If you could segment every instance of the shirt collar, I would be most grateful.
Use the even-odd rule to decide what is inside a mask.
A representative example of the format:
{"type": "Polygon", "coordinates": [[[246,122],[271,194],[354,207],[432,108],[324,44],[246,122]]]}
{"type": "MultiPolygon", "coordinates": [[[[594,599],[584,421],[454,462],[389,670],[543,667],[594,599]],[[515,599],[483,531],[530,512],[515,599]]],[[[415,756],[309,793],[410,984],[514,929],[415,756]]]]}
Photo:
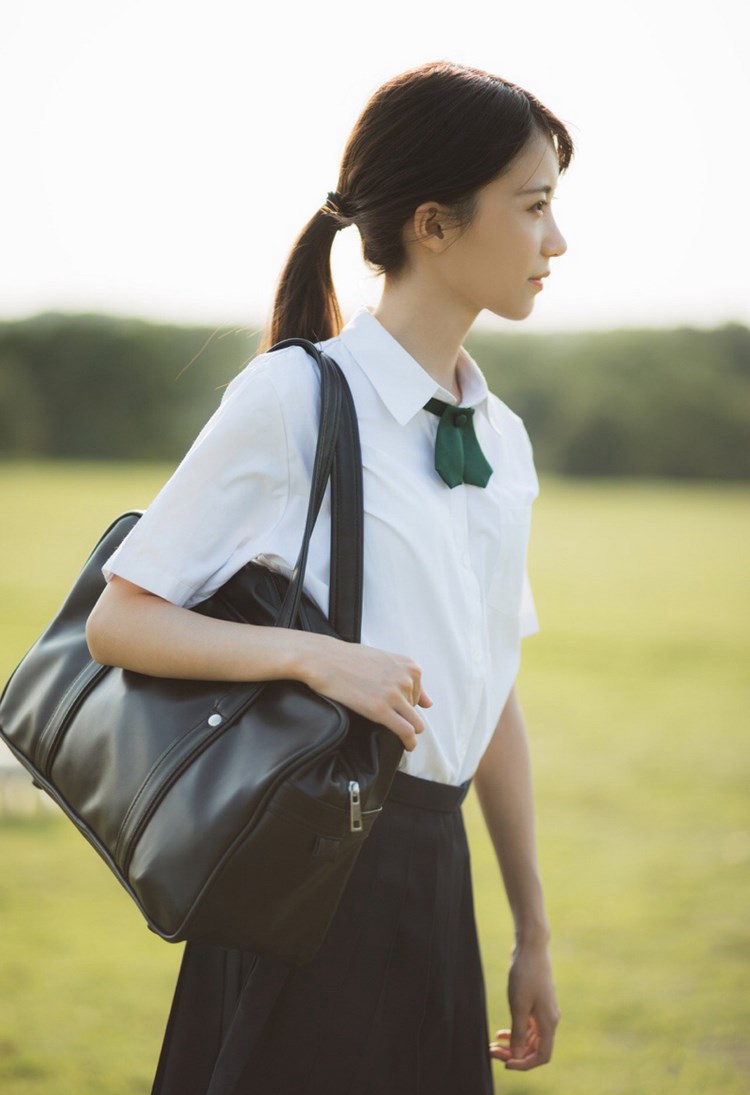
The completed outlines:
{"type": "MultiPolygon", "coordinates": [[[[454,394],[440,385],[435,380],[378,320],[369,306],[363,304],[355,312],[338,335],[363,370],[390,412],[400,425],[405,425],[433,396],[456,406],[459,402],[454,394]]],[[[489,389],[481,368],[461,345],[458,358],[458,377],[463,397],[460,405],[481,408],[486,414],[489,389]]]]}

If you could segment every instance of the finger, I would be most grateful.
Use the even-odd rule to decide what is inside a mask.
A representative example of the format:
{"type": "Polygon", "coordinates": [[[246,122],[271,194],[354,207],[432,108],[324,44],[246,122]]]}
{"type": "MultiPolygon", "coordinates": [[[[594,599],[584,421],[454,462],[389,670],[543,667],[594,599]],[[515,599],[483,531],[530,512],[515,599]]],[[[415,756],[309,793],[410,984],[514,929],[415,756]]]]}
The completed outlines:
{"type": "Polygon", "coordinates": [[[551,1060],[555,1033],[555,1026],[544,1018],[539,1021],[539,1033],[537,1039],[537,1049],[540,1057],[543,1062],[551,1060]]]}
{"type": "Polygon", "coordinates": [[[524,1070],[528,1070],[548,1061],[538,1048],[531,1048],[520,1057],[512,1057],[506,1060],[506,1067],[511,1069],[524,1070]]]}
{"type": "Polygon", "coordinates": [[[529,1036],[530,1015],[525,1012],[514,1015],[511,1030],[511,1036],[510,1041],[512,1057],[520,1059],[526,1050],[529,1036]]]}
{"type": "Polygon", "coordinates": [[[412,751],[416,748],[418,743],[416,735],[419,731],[412,718],[409,718],[407,712],[412,712],[413,708],[405,708],[394,711],[399,720],[399,728],[396,732],[403,742],[407,750],[412,751]]]}
{"type": "MultiPolygon", "coordinates": [[[[412,708],[419,706],[431,706],[433,701],[419,685],[417,685],[415,690],[416,694],[412,693],[413,698],[410,701],[412,708]]],[[[419,729],[424,729],[423,724],[419,729]]]]}
{"type": "Polygon", "coordinates": [[[513,1068],[524,1069],[534,1067],[534,1063],[537,1063],[538,1049],[538,1044],[529,1042],[520,1051],[515,1053],[509,1050],[504,1058],[507,1067],[513,1068]]]}
{"type": "Polygon", "coordinates": [[[505,1061],[505,1068],[514,1070],[525,1071],[535,1067],[540,1064],[544,1063],[538,1056],[538,1054],[534,1053],[518,1058],[512,1058],[505,1061]]]}
{"type": "Polygon", "coordinates": [[[420,675],[418,671],[414,670],[410,675],[408,681],[405,682],[405,687],[404,691],[407,698],[407,702],[413,707],[418,704],[421,694],[421,686],[420,675]]]}
{"type": "Polygon", "coordinates": [[[489,1050],[494,1051],[496,1057],[502,1056],[503,1058],[510,1057],[510,1047],[508,1044],[510,1037],[510,1030],[497,1030],[494,1041],[489,1042],[489,1050]]]}
{"type": "Polygon", "coordinates": [[[506,1067],[519,1070],[528,1070],[542,1064],[547,1063],[548,1058],[541,1048],[539,1035],[535,1029],[528,1039],[526,1045],[521,1053],[512,1055],[506,1059],[506,1067]]]}
{"type": "Polygon", "coordinates": [[[494,1043],[490,1043],[489,1048],[489,1054],[491,1058],[498,1060],[504,1063],[508,1060],[508,1052],[501,1047],[499,1047],[494,1043]]]}
{"type": "Polygon", "coordinates": [[[413,726],[394,709],[391,709],[386,716],[380,719],[381,724],[391,731],[401,742],[406,750],[411,751],[415,749],[417,745],[417,740],[415,735],[413,726]]]}
{"type": "Polygon", "coordinates": [[[421,670],[414,666],[412,673],[412,677],[408,691],[409,701],[412,707],[421,706],[432,706],[433,700],[422,686],[421,677],[421,670]]]}
{"type": "Polygon", "coordinates": [[[424,729],[424,723],[412,704],[411,706],[408,701],[397,709],[399,715],[409,723],[410,729],[416,734],[421,733],[424,729]]]}
{"type": "Polygon", "coordinates": [[[525,1045],[520,1052],[513,1052],[510,1047],[495,1042],[490,1044],[504,1060],[519,1062],[533,1054],[539,1053],[539,1047],[537,1042],[530,1042],[525,1045]]]}
{"type": "Polygon", "coordinates": [[[510,1048],[509,1044],[510,1036],[510,1029],[496,1029],[495,1040],[489,1043],[490,1051],[493,1056],[505,1059],[510,1056],[510,1048]]]}

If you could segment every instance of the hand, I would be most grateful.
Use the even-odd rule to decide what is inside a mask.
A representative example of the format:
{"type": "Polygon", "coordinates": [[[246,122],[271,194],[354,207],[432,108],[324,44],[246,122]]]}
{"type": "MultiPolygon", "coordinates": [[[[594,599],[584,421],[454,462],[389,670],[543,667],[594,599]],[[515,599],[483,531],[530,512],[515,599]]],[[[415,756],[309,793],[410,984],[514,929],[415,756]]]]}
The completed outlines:
{"type": "Polygon", "coordinates": [[[489,1051],[491,1056],[504,1062],[507,1069],[528,1070],[551,1060],[554,1037],[560,1014],[557,1004],[547,944],[515,944],[509,975],[508,996],[512,1018],[512,1030],[502,1029],[496,1031],[496,1041],[490,1042],[489,1051]]]}
{"type": "Polygon", "coordinates": [[[369,719],[385,726],[399,737],[408,751],[413,751],[417,744],[416,735],[424,731],[425,725],[416,710],[417,706],[430,707],[433,702],[421,684],[421,667],[410,657],[362,644],[348,642],[326,636],[305,634],[305,640],[316,639],[315,647],[306,655],[304,680],[314,690],[333,699],[369,719]]]}

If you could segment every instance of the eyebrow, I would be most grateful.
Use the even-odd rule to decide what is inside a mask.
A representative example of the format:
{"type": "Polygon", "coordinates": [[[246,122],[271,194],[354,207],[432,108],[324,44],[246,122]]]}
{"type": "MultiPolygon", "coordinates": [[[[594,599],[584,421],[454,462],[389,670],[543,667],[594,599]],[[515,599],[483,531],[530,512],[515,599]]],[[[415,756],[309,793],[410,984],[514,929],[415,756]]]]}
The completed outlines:
{"type": "Polygon", "coordinates": [[[541,192],[549,194],[556,188],[548,185],[524,190],[520,190],[516,191],[517,194],[522,195],[531,194],[541,192]]]}

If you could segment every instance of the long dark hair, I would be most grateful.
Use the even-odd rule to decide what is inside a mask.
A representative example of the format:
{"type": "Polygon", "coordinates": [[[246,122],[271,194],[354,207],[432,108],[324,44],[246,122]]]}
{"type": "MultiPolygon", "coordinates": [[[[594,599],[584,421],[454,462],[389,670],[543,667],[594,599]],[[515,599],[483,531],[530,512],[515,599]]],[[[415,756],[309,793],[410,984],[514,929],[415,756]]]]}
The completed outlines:
{"type": "Polygon", "coordinates": [[[560,173],[566,171],[574,152],[573,140],[563,123],[531,93],[499,76],[442,59],[413,67],[387,81],[371,97],[350,134],[341,163],[335,197],[322,203],[295,240],[280,277],[270,318],[257,353],[288,337],[303,337],[318,342],[339,334],[343,322],[332,279],[330,259],[333,240],[339,225],[355,223],[361,235],[363,259],[377,274],[397,274],[407,259],[401,230],[421,202],[435,201],[450,207],[451,222],[455,227],[469,226],[476,211],[477,191],[503,171],[536,133],[550,136],[556,149],[560,173]]]}

